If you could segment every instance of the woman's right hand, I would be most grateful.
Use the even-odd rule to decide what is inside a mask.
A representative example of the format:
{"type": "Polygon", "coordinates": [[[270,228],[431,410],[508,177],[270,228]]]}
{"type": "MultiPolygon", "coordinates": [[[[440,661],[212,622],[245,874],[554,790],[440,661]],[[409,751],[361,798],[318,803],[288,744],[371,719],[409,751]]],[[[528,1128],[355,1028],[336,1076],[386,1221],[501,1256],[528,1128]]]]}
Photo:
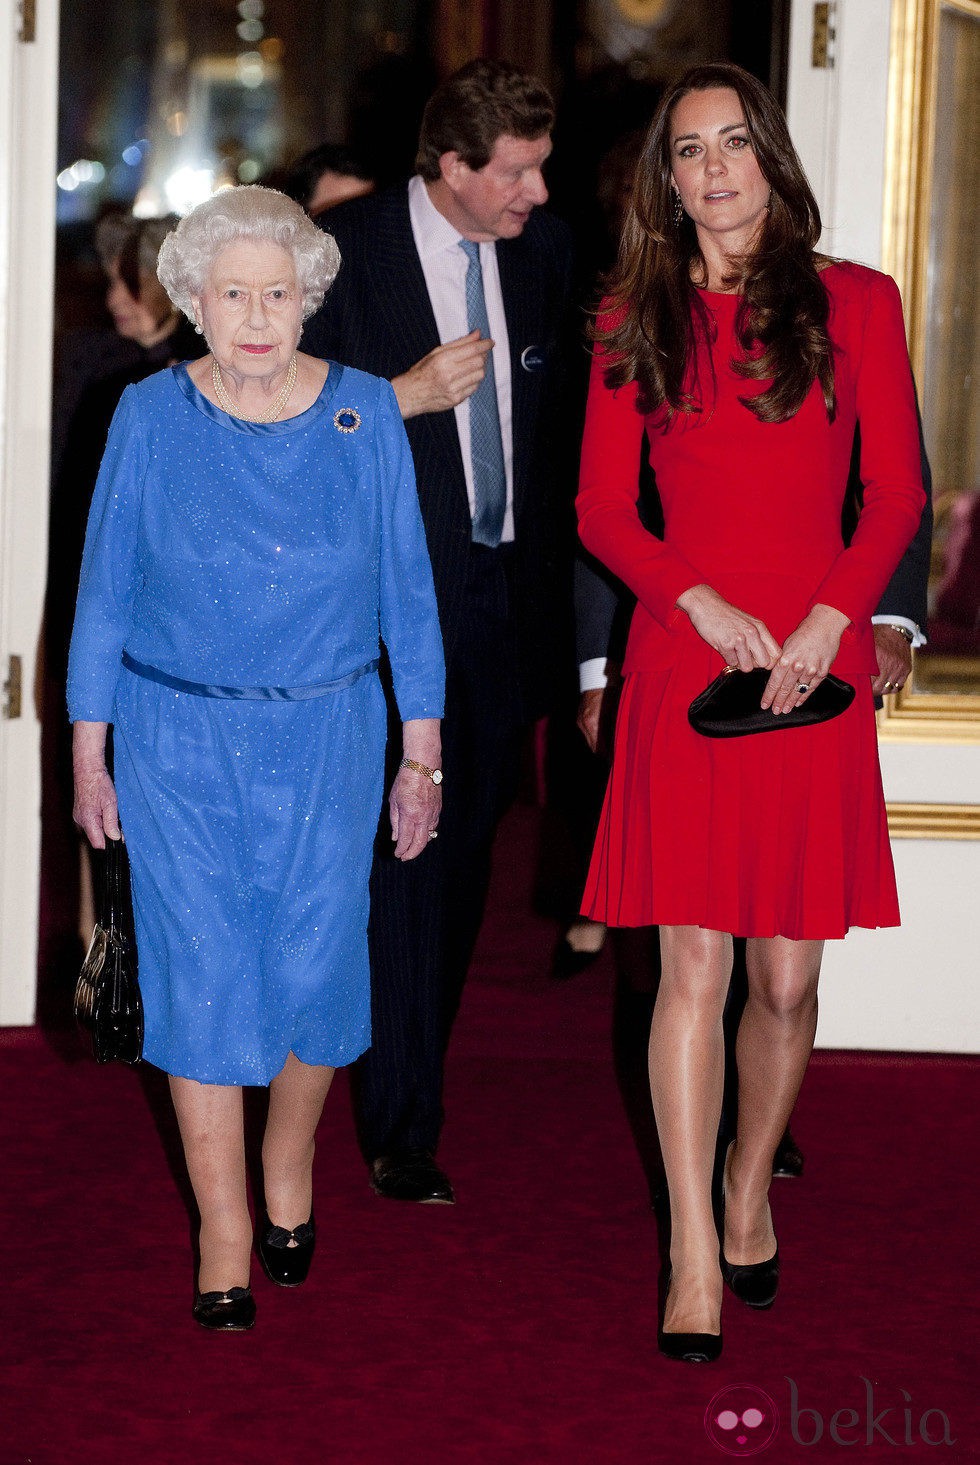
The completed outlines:
{"type": "Polygon", "coordinates": [[[687,614],[695,630],[712,648],[725,658],[726,664],[747,672],[756,667],[771,669],[783,650],[763,622],[732,605],[708,585],[702,584],[690,588],[677,598],[677,606],[687,614]]]}
{"type": "Polygon", "coordinates": [[[117,799],[113,783],[105,765],[104,756],[107,725],[102,723],[75,722],[73,735],[74,795],[73,820],[83,832],[94,849],[105,849],[106,837],[116,841],[121,838],[117,799]]]}

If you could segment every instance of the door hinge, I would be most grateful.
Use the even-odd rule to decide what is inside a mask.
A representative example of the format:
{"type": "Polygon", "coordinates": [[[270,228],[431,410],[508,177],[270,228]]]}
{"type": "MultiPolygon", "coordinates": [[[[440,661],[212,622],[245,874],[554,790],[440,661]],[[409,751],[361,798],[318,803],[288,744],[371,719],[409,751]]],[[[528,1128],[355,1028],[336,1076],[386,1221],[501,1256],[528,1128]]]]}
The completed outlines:
{"type": "Polygon", "coordinates": [[[22,714],[22,658],[12,654],[8,660],[8,676],[3,685],[4,698],[3,711],[2,715],[5,720],[12,720],[20,718],[22,714]]]}
{"type": "Polygon", "coordinates": [[[836,32],[834,23],[836,7],[834,0],[828,0],[828,3],[815,3],[813,7],[813,17],[811,59],[811,66],[815,69],[831,69],[835,63],[835,48],[836,32]]]}
{"type": "Polygon", "coordinates": [[[21,0],[20,8],[21,16],[21,27],[18,39],[23,43],[33,43],[36,39],[36,0],[21,0]]]}

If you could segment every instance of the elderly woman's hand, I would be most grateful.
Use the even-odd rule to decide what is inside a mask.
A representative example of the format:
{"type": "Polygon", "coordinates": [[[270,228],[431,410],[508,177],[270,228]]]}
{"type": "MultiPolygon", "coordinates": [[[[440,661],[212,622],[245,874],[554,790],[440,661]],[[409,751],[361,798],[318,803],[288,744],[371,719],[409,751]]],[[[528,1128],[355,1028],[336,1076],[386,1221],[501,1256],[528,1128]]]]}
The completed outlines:
{"type": "Polygon", "coordinates": [[[786,713],[801,704],[827,674],[838,652],[843,631],[850,623],[848,617],[834,607],[818,604],[786,639],[781,655],[773,669],[762,700],[762,708],[772,707],[773,713],[786,713]]]}
{"type": "Polygon", "coordinates": [[[402,764],[394,781],[389,798],[389,805],[395,857],[402,860],[414,859],[426,848],[431,838],[435,838],[442,804],[441,772],[437,783],[419,767],[433,772],[441,769],[440,722],[436,719],[414,719],[403,723],[403,749],[405,758],[418,765],[415,769],[402,764]]]}
{"type": "Polygon", "coordinates": [[[104,761],[105,742],[107,723],[76,722],[74,726],[73,753],[75,794],[73,812],[74,822],[85,834],[93,848],[104,850],[106,839],[119,840],[121,834],[115,790],[104,761]]]}
{"type": "Polygon", "coordinates": [[[415,858],[426,849],[430,840],[430,832],[434,835],[438,824],[442,800],[441,789],[433,784],[428,777],[409,768],[401,767],[395,779],[389,799],[391,817],[392,837],[395,843],[394,854],[396,858],[407,861],[415,858]]]}
{"type": "Polygon", "coordinates": [[[698,634],[731,665],[746,673],[756,667],[771,668],[782,650],[763,622],[732,605],[708,585],[702,583],[686,591],[677,599],[677,606],[687,614],[698,634]]]}

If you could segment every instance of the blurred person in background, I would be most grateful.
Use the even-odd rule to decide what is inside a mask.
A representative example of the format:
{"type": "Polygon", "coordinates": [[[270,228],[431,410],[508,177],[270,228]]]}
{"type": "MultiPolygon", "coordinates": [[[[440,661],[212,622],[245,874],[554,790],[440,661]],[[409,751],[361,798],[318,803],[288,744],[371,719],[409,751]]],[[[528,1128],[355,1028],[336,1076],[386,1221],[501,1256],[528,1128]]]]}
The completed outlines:
{"type": "Polygon", "coordinates": [[[54,386],[52,466],[56,476],[79,401],[93,384],[121,373],[116,400],[126,384],[173,361],[192,359],[201,354],[200,344],[186,320],[174,310],[156,276],[156,263],[161,242],[179,221],[175,214],[142,219],[116,207],[106,209],[95,224],[93,242],[107,285],[103,301],[109,320],[104,326],[67,333],[58,343],[54,386]]]}
{"type": "Polygon", "coordinates": [[[313,219],[341,202],[373,192],[376,183],[366,162],[350,147],[337,144],[322,144],[307,151],[282,171],[280,189],[300,204],[313,219]]]}
{"type": "Polygon", "coordinates": [[[39,1009],[45,1018],[57,1023],[65,1020],[70,983],[79,959],[80,928],[91,926],[87,878],[71,813],[73,800],[70,731],[63,711],[68,651],[87,515],[113,415],[125,388],[171,363],[199,358],[207,348],[182,314],[175,309],[156,276],[157,257],[164,238],[179,223],[176,215],[144,219],[112,208],[95,225],[94,243],[107,283],[104,300],[112,325],[68,334],[58,350],[53,404],[48,569],[45,609],[42,756],[42,833],[39,1009]]]}
{"type": "MultiPolygon", "coordinates": [[[[558,920],[560,928],[549,973],[557,980],[567,980],[585,971],[599,958],[606,944],[607,927],[580,914],[581,899],[605,786],[605,767],[588,754],[568,712],[586,690],[605,685],[605,657],[593,656],[590,649],[586,657],[577,656],[578,666],[570,665],[562,704],[547,724],[546,795],[535,897],[536,908],[558,920]]],[[[596,198],[601,226],[585,232],[588,261],[577,258],[578,273],[585,279],[581,291],[587,308],[595,299],[596,281],[614,261],[645,132],[632,130],[616,140],[597,162],[596,198]]],[[[579,597],[599,596],[611,577],[578,545],[575,564],[576,640],[581,640],[579,597]]],[[[577,430],[580,437],[590,358],[584,348],[577,357],[576,384],[577,430]]],[[[621,933],[616,939],[617,970],[625,943],[621,933]]],[[[611,663],[616,657],[612,644],[607,652],[611,663]]],[[[594,644],[601,634],[598,629],[589,641],[594,644]]],[[[606,627],[607,642],[612,634],[611,625],[606,627]]]]}

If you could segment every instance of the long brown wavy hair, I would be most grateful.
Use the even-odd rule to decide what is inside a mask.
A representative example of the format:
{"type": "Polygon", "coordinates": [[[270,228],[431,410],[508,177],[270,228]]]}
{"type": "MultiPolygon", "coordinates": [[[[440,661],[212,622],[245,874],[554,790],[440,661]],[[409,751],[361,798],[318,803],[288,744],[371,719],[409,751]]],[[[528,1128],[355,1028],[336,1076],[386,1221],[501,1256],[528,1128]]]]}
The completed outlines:
{"type": "Polygon", "coordinates": [[[764,392],[740,399],[762,422],[783,422],[799,411],[815,380],[819,381],[829,418],[835,415],[833,352],[827,329],[829,302],[813,253],[821,231],[820,213],[776,101],[759,81],[735,64],[715,63],[689,69],[665,94],[645,138],[616,262],[604,287],[613,307],[608,324],[598,323],[593,334],[612,357],[604,378],[612,389],[635,380],[639,386],[639,407],[643,412],[690,413],[704,410],[700,385],[695,378],[697,337],[710,342],[713,327],[707,310],[691,279],[708,280],[693,221],[685,212],[675,224],[671,166],[671,116],[678,101],[689,92],[728,87],[739,96],[750,142],[772,196],[751,255],[734,260],[725,286],[741,290],[735,328],[740,354],[731,364],[747,380],[772,380],[764,392]]]}

